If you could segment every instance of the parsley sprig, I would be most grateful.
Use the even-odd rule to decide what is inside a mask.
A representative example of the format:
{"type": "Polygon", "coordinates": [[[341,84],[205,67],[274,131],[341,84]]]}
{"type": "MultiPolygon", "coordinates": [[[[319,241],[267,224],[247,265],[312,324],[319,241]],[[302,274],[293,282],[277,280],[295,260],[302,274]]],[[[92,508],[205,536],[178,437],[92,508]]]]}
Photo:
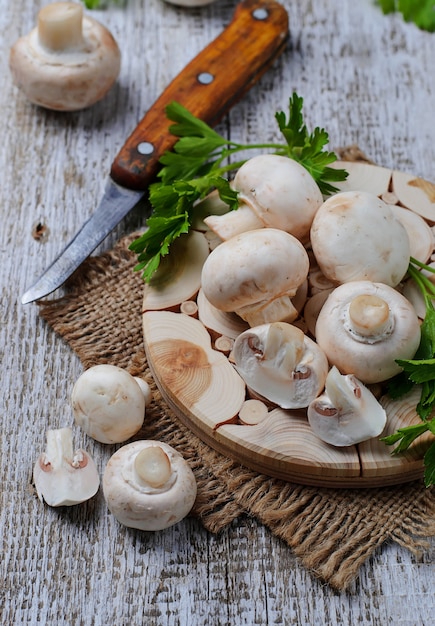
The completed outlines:
{"type": "Polygon", "coordinates": [[[384,14],[395,12],[401,12],[405,21],[410,22],[414,22],[420,29],[435,32],[435,10],[433,0],[377,0],[384,14]]]}
{"type": "Polygon", "coordinates": [[[233,210],[238,209],[237,192],[232,189],[227,177],[230,172],[238,169],[247,159],[233,160],[235,155],[246,150],[269,151],[275,154],[284,155],[297,161],[310,172],[324,195],[329,195],[337,190],[331,183],[345,180],[348,173],[344,170],[328,167],[338,159],[335,154],[324,149],[329,140],[326,130],[317,127],[310,133],[305,125],[302,113],[303,99],[294,92],[289,102],[288,118],[283,111],[275,114],[279,129],[285,138],[285,143],[261,143],[243,144],[228,140],[175,101],[166,107],[166,116],[174,123],[170,127],[170,132],[179,138],[172,151],[165,152],[160,159],[161,169],[158,175],[160,180],[149,186],[149,198],[152,209],[151,215],[147,222],[147,230],[131,244],[130,249],[138,254],[138,262],[134,270],[141,271],[144,281],[149,282],[164,256],[168,254],[172,241],[189,231],[197,201],[203,198],[213,189],[217,189],[222,200],[233,210]]]}
{"type": "MultiPolygon", "coordinates": [[[[419,270],[424,269],[435,274],[434,268],[426,265],[411,257],[408,272],[421,291],[425,302],[425,318],[421,326],[421,337],[420,344],[414,359],[396,361],[404,370],[391,380],[388,389],[389,395],[394,398],[400,398],[411,390],[414,385],[421,385],[420,399],[415,409],[423,422],[399,429],[395,433],[382,439],[387,445],[398,444],[392,453],[397,454],[407,449],[419,437],[428,431],[435,435],[435,418],[430,419],[435,409],[435,310],[433,302],[435,298],[435,284],[419,270]]],[[[424,460],[425,471],[424,478],[426,486],[435,484],[435,440],[425,453],[424,460]]]]}

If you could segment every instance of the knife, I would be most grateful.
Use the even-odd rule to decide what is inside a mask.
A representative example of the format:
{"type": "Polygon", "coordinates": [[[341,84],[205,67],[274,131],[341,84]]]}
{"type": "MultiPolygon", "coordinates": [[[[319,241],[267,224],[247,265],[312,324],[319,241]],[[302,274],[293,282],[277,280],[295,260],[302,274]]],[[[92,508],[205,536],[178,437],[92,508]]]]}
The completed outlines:
{"type": "Polygon", "coordinates": [[[159,159],[166,150],[170,150],[178,139],[168,131],[171,121],[166,118],[165,107],[174,100],[180,103],[194,115],[210,125],[215,125],[230,109],[258,80],[284,49],[288,35],[288,15],[283,6],[273,0],[245,0],[238,4],[230,23],[221,34],[191,61],[169,85],[145,115],[122,147],[112,164],[102,199],[95,211],[57,258],[21,298],[23,304],[35,301],[49,294],[62,285],[67,279],[141,199],[159,170],[159,159]]]}

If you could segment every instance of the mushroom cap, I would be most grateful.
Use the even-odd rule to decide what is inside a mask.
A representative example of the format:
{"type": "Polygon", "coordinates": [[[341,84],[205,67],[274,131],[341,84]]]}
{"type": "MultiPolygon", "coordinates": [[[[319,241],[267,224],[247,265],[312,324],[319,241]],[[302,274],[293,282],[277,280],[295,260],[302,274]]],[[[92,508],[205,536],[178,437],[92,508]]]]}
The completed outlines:
{"type": "Polygon", "coordinates": [[[195,478],[190,467],[183,457],[173,448],[165,443],[151,440],[139,440],[121,447],[108,461],[103,477],[103,492],[109,509],[119,522],[128,527],[149,531],[163,530],[177,523],[189,513],[195,502],[197,490],[195,478]],[[135,462],[139,454],[152,447],[158,447],[165,453],[170,463],[168,480],[162,485],[153,486],[144,482],[137,473],[135,462]]]}
{"type": "Polygon", "coordinates": [[[317,436],[327,443],[340,447],[353,445],[380,435],[384,429],[387,419],[386,412],[371,392],[353,375],[341,375],[336,367],[332,367],[326,379],[325,388],[325,393],[312,401],[308,408],[307,414],[309,423],[317,436]]]}
{"type": "MultiPolygon", "coordinates": [[[[267,311],[273,302],[294,296],[298,288],[307,278],[309,267],[308,255],[304,247],[296,238],[282,230],[265,228],[244,232],[224,242],[212,251],[206,260],[202,270],[201,283],[204,294],[208,301],[219,310],[237,313],[251,324],[250,320],[245,317],[246,309],[250,313],[267,311]]],[[[280,321],[280,317],[276,319],[264,319],[263,321],[280,321]]]]}
{"type": "Polygon", "coordinates": [[[91,437],[100,442],[109,444],[124,442],[139,431],[143,423],[145,415],[146,398],[140,384],[125,370],[119,367],[108,364],[102,364],[91,367],[78,378],[73,388],[71,399],[75,422],[91,437]]]}
{"type": "MultiPolygon", "coordinates": [[[[111,33],[98,21],[88,16],[83,16],[82,27],[82,41],[79,45],[61,50],[52,50],[41,43],[37,26],[28,34],[18,39],[10,50],[9,64],[14,83],[26,96],[33,103],[48,109],[63,111],[79,110],[90,106],[104,97],[116,80],[120,71],[121,55],[117,44],[111,33]]],[[[77,6],[73,3],[55,3],[61,4],[77,6]]]]}
{"type": "Polygon", "coordinates": [[[333,281],[340,283],[362,280],[382,282],[393,287],[397,285],[405,275],[409,264],[410,254],[409,238],[405,228],[389,206],[375,195],[367,192],[353,191],[339,193],[327,199],[318,210],[313,220],[310,235],[313,252],[320,268],[326,277],[333,281]]]}
{"type": "Polygon", "coordinates": [[[306,169],[296,161],[287,157],[273,154],[265,154],[256,156],[246,161],[238,170],[232,183],[232,187],[239,192],[239,201],[249,206],[265,227],[281,229],[293,235],[298,239],[302,239],[308,235],[313,218],[323,199],[318,185],[306,169]]]}
{"type": "Polygon", "coordinates": [[[330,363],[338,368],[342,374],[353,374],[364,383],[372,383],[384,381],[402,371],[395,359],[412,359],[420,343],[420,327],[417,314],[408,300],[396,290],[384,284],[367,281],[354,281],[339,286],[330,293],[318,316],[315,330],[317,343],[325,352],[330,363]],[[353,302],[363,302],[366,296],[370,302],[373,296],[376,307],[368,306],[365,312],[361,310],[361,315],[366,314],[368,329],[371,325],[370,316],[378,316],[387,303],[388,317],[379,325],[379,329],[371,332],[356,328],[349,313],[353,302]],[[384,303],[383,307],[377,305],[384,303]]]}
{"type": "Polygon", "coordinates": [[[250,389],[264,398],[285,409],[305,408],[323,389],[328,371],[328,361],[321,348],[298,328],[287,323],[280,322],[261,325],[243,332],[235,341],[232,354],[236,369],[250,389]]]}

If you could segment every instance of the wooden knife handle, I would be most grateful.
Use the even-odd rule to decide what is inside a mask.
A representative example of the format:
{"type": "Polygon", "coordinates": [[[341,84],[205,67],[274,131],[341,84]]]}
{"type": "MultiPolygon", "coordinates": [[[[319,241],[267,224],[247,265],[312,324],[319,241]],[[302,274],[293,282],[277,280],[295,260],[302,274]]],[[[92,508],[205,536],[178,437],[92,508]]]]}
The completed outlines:
{"type": "Polygon", "coordinates": [[[231,22],[225,30],[189,63],[169,85],[139,123],[114,160],[111,170],[111,177],[117,183],[130,189],[145,190],[155,177],[159,168],[158,160],[165,151],[171,149],[177,140],[168,130],[172,123],[166,118],[165,107],[174,100],[180,103],[196,116],[211,125],[216,124],[243,95],[252,87],[284,49],[288,34],[288,16],[286,10],[274,0],[246,0],[238,4],[231,22]]]}

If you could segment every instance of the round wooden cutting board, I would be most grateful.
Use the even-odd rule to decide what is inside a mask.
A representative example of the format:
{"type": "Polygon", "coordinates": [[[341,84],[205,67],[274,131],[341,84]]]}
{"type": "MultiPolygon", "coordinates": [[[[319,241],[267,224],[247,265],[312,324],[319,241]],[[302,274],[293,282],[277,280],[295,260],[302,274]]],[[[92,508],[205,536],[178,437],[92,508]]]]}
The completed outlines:
{"type": "MultiPolygon", "coordinates": [[[[398,484],[421,478],[423,474],[423,457],[432,435],[421,436],[405,453],[393,456],[391,448],[377,438],[350,447],[340,448],[324,443],[313,433],[303,410],[291,411],[268,406],[257,398],[250,398],[244,382],[231,364],[230,351],[235,337],[247,327],[242,320],[215,312],[211,322],[207,313],[202,313],[204,304],[197,270],[185,270],[179,262],[182,256],[176,254],[177,265],[168,259],[167,273],[171,278],[166,281],[145,286],[143,320],[144,343],[148,362],[157,385],[167,403],[185,424],[202,440],[221,453],[260,473],[301,484],[331,487],[374,487],[398,484]],[[174,288],[177,272],[189,271],[188,289],[174,288]]],[[[412,235],[412,256],[425,255],[424,246],[431,247],[426,262],[431,263],[434,245],[435,203],[435,185],[414,176],[361,162],[338,162],[337,166],[348,170],[349,176],[346,182],[339,185],[341,191],[360,190],[374,193],[402,214],[404,207],[424,219],[426,227],[418,231],[418,219],[407,219],[405,226],[412,235]]],[[[394,401],[384,394],[380,400],[387,414],[387,424],[382,436],[390,435],[399,428],[421,421],[415,410],[419,395],[417,388],[404,399],[394,401]]],[[[211,234],[197,231],[193,236],[212,241],[211,234]]],[[[302,317],[294,323],[306,330],[305,321],[302,317]]],[[[204,255],[203,242],[198,240],[199,256],[204,255]]],[[[195,259],[197,269],[202,264],[195,259]]]]}

